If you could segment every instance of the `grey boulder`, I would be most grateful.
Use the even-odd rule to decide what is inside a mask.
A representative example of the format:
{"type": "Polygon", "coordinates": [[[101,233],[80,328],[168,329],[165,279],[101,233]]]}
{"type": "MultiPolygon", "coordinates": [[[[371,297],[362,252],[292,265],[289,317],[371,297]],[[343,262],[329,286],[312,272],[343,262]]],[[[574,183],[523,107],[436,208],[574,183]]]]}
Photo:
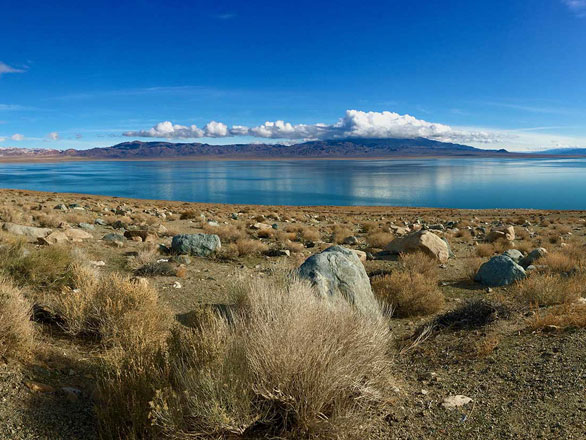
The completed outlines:
{"type": "Polygon", "coordinates": [[[51,229],[46,228],[42,228],[27,226],[20,225],[8,222],[3,224],[3,230],[12,234],[17,235],[25,236],[37,239],[46,237],[53,232],[51,229]]]}
{"type": "Polygon", "coordinates": [[[504,255],[503,255],[493,257],[487,262],[480,267],[475,277],[475,280],[486,286],[493,287],[507,286],[526,277],[526,273],[524,269],[509,257],[504,255]]]}
{"type": "Polygon", "coordinates": [[[546,249],[544,248],[537,248],[530,252],[526,257],[522,259],[519,263],[522,267],[526,268],[532,265],[547,254],[548,253],[546,249]]]}
{"type": "Polygon", "coordinates": [[[186,254],[204,257],[212,254],[221,248],[221,242],[219,236],[215,234],[206,234],[201,233],[197,234],[183,234],[174,236],[172,240],[171,251],[176,254],[186,254]]]}
{"type": "Polygon", "coordinates": [[[320,296],[326,297],[341,297],[365,314],[380,313],[380,308],[375,298],[371,288],[370,282],[363,265],[356,253],[341,246],[333,246],[321,252],[310,257],[299,267],[298,272],[299,277],[310,281],[320,296]]]}
{"type": "Polygon", "coordinates": [[[519,262],[523,259],[523,255],[519,250],[515,249],[510,249],[506,251],[505,251],[502,255],[506,256],[512,259],[515,263],[519,264],[519,262]]]}

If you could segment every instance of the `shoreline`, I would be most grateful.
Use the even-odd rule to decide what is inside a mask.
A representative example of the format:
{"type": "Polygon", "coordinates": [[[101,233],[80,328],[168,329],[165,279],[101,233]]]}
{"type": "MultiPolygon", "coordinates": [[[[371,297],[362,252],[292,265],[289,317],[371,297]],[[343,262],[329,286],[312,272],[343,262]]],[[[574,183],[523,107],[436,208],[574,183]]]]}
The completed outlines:
{"type": "Polygon", "coordinates": [[[451,213],[480,215],[501,213],[505,215],[511,215],[515,213],[548,214],[567,214],[576,213],[585,214],[586,210],[574,209],[506,208],[459,208],[389,205],[282,205],[274,204],[270,205],[241,203],[197,202],[178,200],[152,199],[84,193],[44,191],[8,188],[0,187],[0,196],[5,197],[9,195],[18,196],[48,196],[83,199],[94,199],[104,201],[113,199],[120,203],[149,204],[181,207],[194,206],[204,208],[219,207],[267,209],[271,208],[278,209],[295,209],[315,213],[346,213],[356,215],[369,214],[374,215],[391,211],[400,211],[407,214],[430,213],[440,213],[447,214],[451,213]]]}

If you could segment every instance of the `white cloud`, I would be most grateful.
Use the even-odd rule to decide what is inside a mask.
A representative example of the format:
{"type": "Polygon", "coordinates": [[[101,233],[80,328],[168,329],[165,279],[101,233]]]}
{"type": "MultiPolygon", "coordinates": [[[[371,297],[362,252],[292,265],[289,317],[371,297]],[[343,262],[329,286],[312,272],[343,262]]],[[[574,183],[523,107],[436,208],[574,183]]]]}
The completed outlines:
{"type": "Polygon", "coordinates": [[[148,130],[132,131],[123,134],[128,137],[148,137],[174,139],[183,139],[209,137],[247,136],[272,139],[329,139],[353,137],[370,138],[413,138],[422,137],[450,142],[472,142],[489,143],[497,140],[494,134],[484,131],[475,131],[456,129],[444,124],[428,122],[409,115],[402,115],[392,112],[366,112],[355,110],[347,110],[344,116],[333,124],[318,123],[314,124],[293,124],[281,120],[273,121],[268,121],[258,126],[252,127],[241,125],[235,125],[230,128],[221,122],[211,121],[202,130],[195,125],[187,126],[175,124],[169,121],[162,122],[148,130]]]}
{"type": "Polygon", "coordinates": [[[49,139],[55,141],[59,139],[59,135],[58,132],[50,132],[47,136],[49,139]]]}
{"type": "Polygon", "coordinates": [[[2,62],[0,62],[0,76],[2,76],[2,74],[11,73],[20,73],[25,72],[23,71],[25,70],[12,67],[2,62]]]}
{"type": "Polygon", "coordinates": [[[562,4],[563,2],[567,7],[580,16],[586,16],[586,0],[562,0],[562,4]]]}
{"type": "Polygon", "coordinates": [[[0,137],[0,142],[3,142],[7,139],[5,137],[0,137]]]}
{"type": "Polygon", "coordinates": [[[11,136],[11,140],[17,141],[21,141],[24,140],[24,135],[16,133],[11,136]]]}

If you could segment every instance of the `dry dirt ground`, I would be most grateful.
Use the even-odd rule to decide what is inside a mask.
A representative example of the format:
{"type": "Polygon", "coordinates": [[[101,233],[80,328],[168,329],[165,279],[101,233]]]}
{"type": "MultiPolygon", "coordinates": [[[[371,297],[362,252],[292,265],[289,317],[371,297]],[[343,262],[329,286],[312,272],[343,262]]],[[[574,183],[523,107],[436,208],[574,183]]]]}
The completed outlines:
{"type": "MultiPolygon", "coordinates": [[[[154,256],[155,260],[169,257],[155,252],[159,243],[169,247],[173,234],[222,231],[223,253],[210,259],[193,257],[178,276],[150,276],[148,281],[157,287],[160,297],[179,315],[190,311],[197,303],[229,303],[228,287],[241,277],[270,277],[273,273],[297,267],[308,257],[351,235],[357,237],[357,244],[344,246],[376,254],[375,236],[392,238],[393,227],[416,223],[448,225],[435,233],[447,239],[455,256],[440,268],[440,287],[447,300],[441,313],[457,308],[469,299],[482,298],[507,303],[511,288],[486,289],[470,280],[470,271],[489,256],[478,257],[479,240],[461,231],[503,224],[516,226],[517,240],[509,245],[526,251],[542,246],[553,252],[568,243],[586,244],[586,211],[464,210],[375,207],[275,207],[203,204],[125,199],[110,197],[0,190],[0,220],[23,225],[44,226],[59,230],[88,222],[92,238],[68,245],[82,250],[88,260],[100,262],[99,271],[118,271],[132,275],[142,254],[154,256]],[[119,248],[102,241],[104,234],[121,232],[115,225],[117,219],[127,226],[159,231],[153,244],[128,240],[119,248]],[[290,256],[271,257],[263,254],[266,249],[290,249],[290,256]],[[255,250],[241,240],[252,240],[263,243],[263,248],[255,250]],[[251,228],[256,222],[271,225],[268,231],[251,228]],[[69,207],[65,210],[54,209],[59,203],[69,207]],[[99,217],[105,221],[103,226],[94,223],[99,217]]],[[[414,338],[435,316],[391,320],[394,372],[398,385],[388,418],[388,439],[586,439],[586,330],[582,328],[548,332],[528,329],[527,322],[536,311],[511,305],[509,313],[489,324],[470,329],[447,328],[434,331],[415,343],[414,338]],[[441,405],[444,398],[461,394],[473,399],[469,404],[449,411],[441,405]]],[[[23,363],[0,362],[0,439],[90,439],[98,436],[92,401],[93,376],[86,366],[93,355],[91,346],[62,337],[57,331],[40,328],[41,348],[32,360],[23,363]],[[34,389],[34,383],[51,386],[48,392],[34,389]]],[[[364,263],[368,275],[391,272],[397,265],[396,258],[370,259],[364,263]]],[[[31,251],[41,246],[29,239],[31,251]]]]}

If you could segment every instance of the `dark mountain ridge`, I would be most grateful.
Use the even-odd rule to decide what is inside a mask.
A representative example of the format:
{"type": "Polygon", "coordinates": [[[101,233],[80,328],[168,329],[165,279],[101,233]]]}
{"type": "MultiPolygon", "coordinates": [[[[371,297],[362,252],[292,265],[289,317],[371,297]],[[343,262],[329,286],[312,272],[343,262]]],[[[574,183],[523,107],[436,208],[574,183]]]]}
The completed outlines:
{"type": "Polygon", "coordinates": [[[498,154],[507,153],[507,150],[484,150],[469,146],[458,144],[441,142],[422,138],[408,139],[363,139],[347,138],[349,139],[309,141],[291,145],[258,143],[242,144],[216,145],[201,143],[144,142],[136,140],[122,143],[109,147],[84,150],[67,150],[62,152],[62,156],[103,159],[143,159],[190,157],[261,158],[310,158],[379,157],[409,155],[444,155],[449,156],[498,154]]]}

